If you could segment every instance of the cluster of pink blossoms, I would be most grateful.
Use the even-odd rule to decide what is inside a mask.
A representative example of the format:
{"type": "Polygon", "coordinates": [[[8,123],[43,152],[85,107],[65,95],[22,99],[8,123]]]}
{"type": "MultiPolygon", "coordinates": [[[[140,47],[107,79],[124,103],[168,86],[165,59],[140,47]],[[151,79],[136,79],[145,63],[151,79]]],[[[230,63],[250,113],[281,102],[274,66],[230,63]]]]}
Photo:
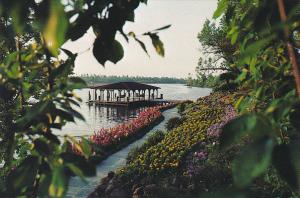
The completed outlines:
{"type": "Polygon", "coordinates": [[[139,114],[138,117],[130,121],[123,123],[111,128],[106,129],[104,128],[100,129],[97,133],[96,131],[94,135],[90,136],[90,141],[100,146],[109,146],[118,143],[121,139],[134,134],[138,132],[143,128],[147,126],[156,120],[160,117],[161,117],[161,113],[160,109],[166,106],[157,106],[155,107],[151,107],[146,109],[139,114]]]}

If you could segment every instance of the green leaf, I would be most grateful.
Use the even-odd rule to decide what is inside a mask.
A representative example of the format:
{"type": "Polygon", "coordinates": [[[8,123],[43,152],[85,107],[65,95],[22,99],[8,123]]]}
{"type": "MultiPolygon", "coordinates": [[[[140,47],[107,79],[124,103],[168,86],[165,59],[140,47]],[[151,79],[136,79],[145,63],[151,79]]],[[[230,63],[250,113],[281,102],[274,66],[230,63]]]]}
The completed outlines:
{"type": "Polygon", "coordinates": [[[49,196],[54,197],[63,197],[65,193],[67,190],[68,179],[66,176],[62,167],[55,167],[52,173],[52,177],[51,184],[50,184],[48,192],[49,192],[49,196]]]}
{"type": "Polygon", "coordinates": [[[214,12],[213,18],[216,19],[220,17],[224,12],[227,8],[228,6],[228,0],[220,0],[218,4],[217,10],[214,12]]]}
{"type": "Polygon", "coordinates": [[[41,156],[42,155],[47,156],[52,152],[50,152],[50,148],[47,142],[44,140],[40,138],[41,139],[38,139],[34,140],[34,146],[35,150],[39,152],[41,156]]]}
{"type": "Polygon", "coordinates": [[[135,14],[134,11],[132,11],[128,13],[126,17],[126,20],[129,21],[134,22],[135,18],[135,14]]]}
{"type": "Polygon", "coordinates": [[[156,51],[160,56],[164,57],[165,53],[163,44],[159,38],[160,37],[156,34],[154,34],[150,33],[149,35],[152,41],[152,43],[156,51]]]}
{"type": "Polygon", "coordinates": [[[253,57],[255,58],[251,58],[250,63],[250,67],[249,67],[251,74],[251,75],[255,77],[255,79],[258,79],[260,77],[259,74],[259,73],[256,67],[257,61],[257,57],[253,57]]]}
{"type": "Polygon", "coordinates": [[[248,70],[244,68],[243,68],[241,73],[237,78],[235,81],[236,82],[238,82],[246,80],[248,72],[248,70]]]}
{"type": "MultiPolygon", "coordinates": [[[[65,93],[66,96],[70,99],[72,97],[79,101],[81,101],[81,99],[80,97],[76,97],[78,96],[72,92],[73,90],[78,89],[86,88],[87,86],[86,82],[79,77],[71,76],[73,77],[68,77],[68,79],[67,84],[61,84],[61,89],[64,89],[64,91],[69,91],[69,93],[65,93]]],[[[59,100],[56,102],[62,103],[59,100]]]]}
{"type": "Polygon", "coordinates": [[[43,36],[45,40],[46,45],[50,52],[55,56],[57,56],[59,47],[65,42],[65,35],[67,28],[68,23],[67,19],[65,15],[64,7],[63,6],[59,0],[51,0],[50,9],[50,14],[47,22],[45,27],[43,31],[43,36]]]}
{"type": "Polygon", "coordinates": [[[62,64],[57,67],[58,68],[53,69],[51,73],[50,74],[50,79],[54,79],[58,77],[58,76],[62,76],[65,77],[66,72],[68,72],[72,66],[73,65],[71,65],[67,62],[66,62],[62,64]]]}
{"type": "Polygon", "coordinates": [[[10,78],[14,79],[18,79],[20,77],[20,73],[19,68],[20,68],[18,63],[14,63],[13,65],[12,63],[7,71],[7,76],[10,78]]]}
{"type": "Polygon", "coordinates": [[[81,169],[76,166],[75,165],[71,163],[67,163],[66,166],[68,168],[76,175],[80,177],[83,181],[85,181],[84,178],[85,177],[81,169]]]}
{"type": "Polygon", "coordinates": [[[83,121],[85,121],[85,119],[79,112],[75,110],[71,107],[69,105],[61,104],[61,108],[62,108],[69,114],[73,117],[77,118],[83,121]]]}
{"type": "Polygon", "coordinates": [[[233,168],[233,175],[235,184],[239,187],[245,187],[249,185],[252,181],[255,178],[261,175],[269,167],[272,157],[272,151],[274,146],[274,142],[273,139],[269,138],[264,138],[262,139],[257,141],[245,148],[239,156],[234,160],[232,170],[233,168]]]}
{"type": "Polygon", "coordinates": [[[300,103],[299,103],[295,105],[293,109],[292,109],[290,114],[289,116],[291,124],[295,127],[298,132],[300,132],[300,118],[299,120],[300,116],[300,103]]]}
{"type": "Polygon", "coordinates": [[[77,167],[83,172],[84,176],[88,176],[87,177],[91,176],[95,176],[96,174],[96,169],[95,165],[91,163],[86,159],[83,156],[71,153],[62,153],[61,156],[63,159],[65,163],[71,163],[75,165],[77,167]]]}
{"type": "Polygon", "coordinates": [[[300,154],[300,150],[299,145],[295,146],[285,145],[279,145],[274,148],[272,160],[274,165],[277,170],[279,174],[289,185],[289,186],[295,190],[299,190],[300,186],[299,187],[300,177],[300,162],[299,158],[300,154]]]}
{"type": "Polygon", "coordinates": [[[144,43],[138,39],[136,37],[135,39],[139,44],[146,54],[149,56],[148,52],[144,43]]]}
{"type": "Polygon", "coordinates": [[[255,55],[264,47],[274,38],[273,34],[272,36],[269,36],[263,39],[259,40],[255,42],[254,42],[245,48],[246,49],[242,51],[238,61],[240,65],[241,64],[246,63],[249,58],[249,62],[250,62],[252,57],[255,55]]]}
{"type": "Polygon", "coordinates": [[[116,40],[114,40],[112,47],[111,55],[109,59],[112,62],[116,64],[119,61],[124,57],[124,51],[122,46],[121,43],[116,40]]]}
{"type": "Polygon", "coordinates": [[[52,174],[51,171],[47,171],[47,173],[43,174],[40,175],[39,185],[38,192],[38,197],[49,197],[48,195],[49,187],[51,183],[52,178],[52,174]]]}
{"type": "Polygon", "coordinates": [[[167,29],[171,27],[171,24],[164,26],[160,28],[158,28],[152,31],[159,31],[167,29]]]}
{"type": "Polygon", "coordinates": [[[128,33],[128,36],[130,36],[134,38],[137,43],[138,41],[138,43],[147,55],[149,56],[148,52],[146,48],[146,46],[142,41],[137,38],[135,33],[131,31],[131,32],[128,33]]]}
{"type": "Polygon", "coordinates": [[[231,35],[231,44],[233,45],[237,42],[239,34],[239,32],[237,31],[235,32],[231,35]]]}
{"type": "Polygon", "coordinates": [[[71,24],[69,30],[68,28],[67,37],[72,40],[70,41],[75,41],[80,38],[85,34],[92,24],[93,20],[93,17],[91,12],[90,11],[86,11],[86,12],[79,13],[79,15],[75,22],[74,22],[71,24]]]}
{"type": "Polygon", "coordinates": [[[100,64],[105,65],[106,60],[107,61],[110,61],[116,64],[116,63],[122,59],[124,55],[124,51],[122,46],[118,41],[114,40],[111,43],[107,41],[100,38],[97,38],[94,43],[93,52],[94,56],[100,64]]]}
{"type": "Polygon", "coordinates": [[[142,3],[147,4],[148,0],[141,0],[142,3]]]}
{"type": "Polygon", "coordinates": [[[61,109],[55,109],[54,112],[55,110],[55,115],[60,117],[61,119],[71,122],[75,122],[73,115],[69,112],[67,111],[65,111],[61,109]]]}
{"type": "Polygon", "coordinates": [[[222,132],[220,136],[220,145],[221,149],[224,149],[241,139],[243,136],[248,135],[253,136],[251,137],[257,138],[261,137],[267,134],[272,134],[272,128],[270,123],[267,118],[263,117],[262,115],[250,114],[245,114],[235,119],[228,123],[223,127],[222,132]]]}
{"type": "Polygon", "coordinates": [[[33,184],[37,175],[39,162],[38,157],[34,156],[28,156],[18,167],[9,174],[7,181],[7,187],[13,194],[21,192],[25,187],[31,187],[33,184]]]}
{"type": "Polygon", "coordinates": [[[21,1],[17,3],[14,3],[13,7],[11,10],[12,20],[14,29],[18,34],[22,33],[25,27],[27,21],[26,21],[30,12],[29,5],[30,7],[30,1],[21,1]]]}
{"type": "Polygon", "coordinates": [[[87,159],[88,158],[90,157],[92,153],[91,146],[88,140],[83,137],[81,139],[81,145],[82,147],[83,153],[87,159]]]}
{"type": "MultiPolygon", "coordinates": [[[[57,136],[53,134],[48,132],[49,133],[45,133],[43,131],[40,135],[44,136],[44,137],[53,143],[58,144],[60,144],[60,141],[57,136]]],[[[61,129],[61,125],[60,128],[58,129],[61,129]]]]}
{"type": "Polygon", "coordinates": [[[77,53],[73,54],[75,53],[73,53],[69,50],[62,48],[60,48],[68,57],[74,60],[75,60],[76,56],[77,58],[77,53]]]}
{"type": "MultiPolygon", "coordinates": [[[[286,98],[275,99],[271,102],[270,103],[266,110],[266,113],[271,114],[275,121],[279,122],[280,121],[283,119],[285,119],[288,114],[290,113],[293,106],[293,104],[298,100],[294,98],[290,98],[284,97],[286,98]]],[[[294,112],[293,110],[292,112],[294,112]]]]}
{"type": "Polygon", "coordinates": [[[17,120],[17,126],[21,129],[37,118],[42,114],[50,107],[52,103],[49,101],[42,101],[34,105],[27,111],[25,115],[17,120]]]}
{"type": "Polygon", "coordinates": [[[13,100],[11,99],[15,96],[16,92],[15,90],[10,89],[6,86],[2,84],[2,86],[0,83],[0,98],[4,100],[4,101],[13,100]]]}
{"type": "Polygon", "coordinates": [[[69,77],[69,81],[71,86],[69,86],[70,91],[71,90],[75,89],[79,89],[83,88],[87,86],[86,82],[81,78],[79,77],[69,77]]]}

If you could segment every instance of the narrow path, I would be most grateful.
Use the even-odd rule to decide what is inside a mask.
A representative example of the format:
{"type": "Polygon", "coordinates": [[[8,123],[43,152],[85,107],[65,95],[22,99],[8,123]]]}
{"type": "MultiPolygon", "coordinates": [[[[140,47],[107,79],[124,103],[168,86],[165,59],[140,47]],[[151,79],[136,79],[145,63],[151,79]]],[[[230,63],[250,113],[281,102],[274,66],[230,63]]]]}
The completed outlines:
{"type": "Polygon", "coordinates": [[[79,177],[75,177],[70,180],[69,187],[66,197],[71,198],[79,198],[87,197],[100,183],[101,179],[105,177],[110,172],[118,169],[126,165],[126,159],[127,155],[132,148],[142,145],[153,132],[157,130],[165,130],[165,125],[168,120],[173,117],[178,116],[177,108],[173,108],[165,111],[162,113],[165,118],[161,123],[156,126],[148,133],[145,136],[131,144],[126,147],[118,152],[112,155],[105,160],[100,163],[97,167],[97,175],[94,177],[86,178],[86,183],[82,181],[79,177]]]}

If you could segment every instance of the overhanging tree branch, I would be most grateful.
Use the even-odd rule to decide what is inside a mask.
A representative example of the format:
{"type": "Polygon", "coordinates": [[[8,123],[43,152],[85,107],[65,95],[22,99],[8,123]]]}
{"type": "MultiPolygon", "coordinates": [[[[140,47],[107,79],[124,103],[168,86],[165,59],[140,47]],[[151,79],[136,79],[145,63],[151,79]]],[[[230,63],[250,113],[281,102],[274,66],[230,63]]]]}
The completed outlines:
{"type": "MultiPolygon", "coordinates": [[[[292,44],[289,39],[290,35],[290,32],[287,26],[284,29],[284,34],[286,41],[289,58],[291,62],[293,73],[295,79],[297,92],[298,94],[299,100],[300,98],[300,73],[299,68],[296,57],[295,52],[295,51],[292,44]]],[[[287,22],[287,17],[283,0],[277,0],[278,8],[279,6],[280,17],[282,22],[285,23],[287,22]]]]}

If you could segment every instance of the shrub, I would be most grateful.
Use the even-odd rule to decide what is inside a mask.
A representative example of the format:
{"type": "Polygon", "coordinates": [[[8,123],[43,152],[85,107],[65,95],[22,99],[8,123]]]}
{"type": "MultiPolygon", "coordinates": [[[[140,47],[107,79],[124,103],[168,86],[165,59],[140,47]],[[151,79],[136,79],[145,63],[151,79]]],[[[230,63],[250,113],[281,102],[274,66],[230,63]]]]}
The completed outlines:
{"type": "Polygon", "coordinates": [[[151,134],[147,140],[148,141],[144,144],[147,145],[147,147],[153,146],[160,142],[164,137],[165,136],[163,131],[158,130],[156,131],[152,134],[151,134]]]}
{"type": "Polygon", "coordinates": [[[184,102],[179,104],[177,107],[178,109],[178,113],[181,114],[186,110],[189,105],[193,103],[193,101],[188,100],[184,102]]]}
{"type": "Polygon", "coordinates": [[[132,148],[129,152],[126,158],[126,163],[128,164],[139,154],[140,154],[143,149],[141,148],[143,147],[137,147],[139,146],[132,148]]]}
{"type": "Polygon", "coordinates": [[[182,119],[179,117],[172,117],[174,118],[169,119],[165,126],[167,130],[171,130],[177,127],[182,123],[182,119]]]}

